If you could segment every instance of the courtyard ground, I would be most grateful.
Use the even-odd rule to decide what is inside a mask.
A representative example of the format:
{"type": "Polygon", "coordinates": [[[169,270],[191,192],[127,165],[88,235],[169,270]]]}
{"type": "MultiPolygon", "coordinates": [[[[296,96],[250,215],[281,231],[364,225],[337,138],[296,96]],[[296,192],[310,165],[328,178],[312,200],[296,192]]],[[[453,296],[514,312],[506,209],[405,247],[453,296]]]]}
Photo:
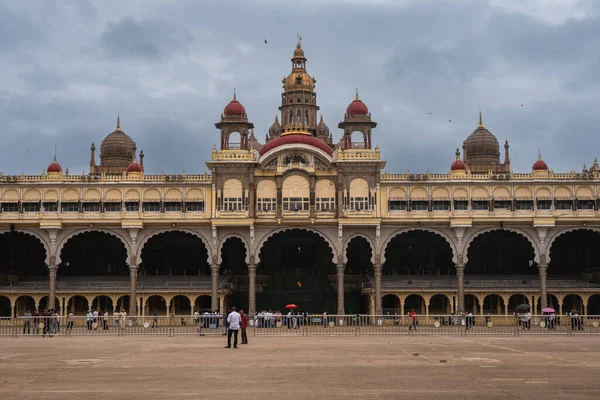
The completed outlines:
{"type": "Polygon", "coordinates": [[[463,337],[451,336],[403,336],[316,337],[250,337],[250,344],[236,349],[224,349],[224,337],[167,336],[18,338],[0,337],[0,399],[6,399],[287,399],[347,399],[351,398],[388,399],[600,399],[600,336],[463,337]]]}

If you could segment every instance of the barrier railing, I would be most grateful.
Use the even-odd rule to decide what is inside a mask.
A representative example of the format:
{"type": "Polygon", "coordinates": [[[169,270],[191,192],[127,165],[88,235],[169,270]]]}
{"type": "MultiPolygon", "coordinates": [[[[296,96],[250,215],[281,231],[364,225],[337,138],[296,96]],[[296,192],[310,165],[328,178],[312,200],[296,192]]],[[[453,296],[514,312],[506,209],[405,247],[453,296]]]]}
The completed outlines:
{"type": "Polygon", "coordinates": [[[560,316],[538,315],[533,316],[515,315],[472,316],[468,315],[418,315],[414,317],[400,315],[299,315],[295,316],[258,317],[254,329],[254,336],[297,336],[320,335],[425,335],[429,334],[444,335],[555,335],[580,334],[600,334],[600,316],[560,316]]]}
{"type": "MultiPolygon", "coordinates": [[[[339,335],[351,336],[368,335],[521,335],[600,335],[600,316],[559,315],[489,315],[485,316],[457,315],[418,315],[414,317],[401,315],[326,315],[312,314],[308,315],[277,316],[259,317],[254,320],[253,332],[255,336],[298,336],[339,335]]],[[[111,336],[152,335],[176,336],[180,335],[221,336],[226,334],[227,328],[222,315],[172,316],[114,317],[62,316],[34,316],[0,317],[0,336],[111,336]]]]}
{"type": "Polygon", "coordinates": [[[114,336],[137,335],[166,335],[170,336],[183,335],[197,335],[201,336],[222,335],[226,333],[222,315],[213,315],[189,316],[173,316],[153,316],[135,317],[121,316],[117,318],[113,316],[106,317],[102,316],[95,317],[81,316],[36,316],[0,317],[0,336],[114,336]]]}

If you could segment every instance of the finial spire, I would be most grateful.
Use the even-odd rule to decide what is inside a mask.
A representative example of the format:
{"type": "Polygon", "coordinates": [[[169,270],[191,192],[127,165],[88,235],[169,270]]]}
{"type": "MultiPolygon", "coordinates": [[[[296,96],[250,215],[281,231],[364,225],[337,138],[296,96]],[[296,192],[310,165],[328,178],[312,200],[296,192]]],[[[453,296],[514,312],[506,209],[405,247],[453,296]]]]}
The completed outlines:
{"type": "Polygon", "coordinates": [[[117,122],[116,131],[120,131],[121,130],[120,125],[120,115],[118,114],[117,122]]]}
{"type": "Polygon", "coordinates": [[[460,152],[458,147],[457,146],[455,154],[456,156],[456,160],[460,160],[460,152]]]}
{"type": "Polygon", "coordinates": [[[55,143],[54,148],[54,162],[56,162],[57,152],[57,146],[55,143]]]}
{"type": "Polygon", "coordinates": [[[538,160],[542,160],[541,154],[541,150],[539,148],[538,150],[538,160]]]}
{"type": "Polygon", "coordinates": [[[297,44],[297,48],[301,48],[301,44],[302,38],[298,33],[297,36],[297,40],[298,40],[297,44]]]}
{"type": "Polygon", "coordinates": [[[482,115],[481,108],[479,111],[479,128],[483,128],[482,115]]]}
{"type": "Polygon", "coordinates": [[[358,89],[357,87],[356,89],[356,98],[355,96],[356,100],[359,100],[358,89]]]}
{"type": "Polygon", "coordinates": [[[233,100],[233,101],[237,101],[236,96],[236,90],[234,87],[233,100]]]}

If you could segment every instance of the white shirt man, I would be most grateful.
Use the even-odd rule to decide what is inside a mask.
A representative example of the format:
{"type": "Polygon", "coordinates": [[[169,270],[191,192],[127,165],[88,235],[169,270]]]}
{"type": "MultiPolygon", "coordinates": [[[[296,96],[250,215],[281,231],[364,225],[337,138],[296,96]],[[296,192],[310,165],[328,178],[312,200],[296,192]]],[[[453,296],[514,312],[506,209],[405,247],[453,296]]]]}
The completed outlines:
{"type": "Polygon", "coordinates": [[[231,348],[231,336],[234,335],[234,348],[237,348],[238,338],[238,332],[240,328],[240,324],[241,318],[240,314],[236,311],[235,307],[231,307],[231,311],[227,317],[227,321],[229,325],[227,336],[228,339],[226,348],[231,348]]]}

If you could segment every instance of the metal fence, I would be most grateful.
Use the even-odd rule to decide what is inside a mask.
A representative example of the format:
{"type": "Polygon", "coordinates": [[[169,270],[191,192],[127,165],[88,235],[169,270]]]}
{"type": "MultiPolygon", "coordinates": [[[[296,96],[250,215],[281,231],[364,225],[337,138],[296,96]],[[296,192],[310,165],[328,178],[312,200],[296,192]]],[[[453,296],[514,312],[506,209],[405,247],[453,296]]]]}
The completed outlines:
{"type": "Polygon", "coordinates": [[[183,335],[190,335],[207,336],[222,335],[226,333],[222,315],[202,315],[200,316],[159,316],[131,317],[123,316],[116,318],[112,316],[106,318],[102,316],[95,317],[79,316],[56,317],[48,316],[20,316],[15,318],[5,317],[0,317],[0,336],[117,336],[140,335],[166,335],[170,336],[183,335]]]}
{"type": "MultiPolygon", "coordinates": [[[[253,322],[250,328],[255,336],[293,336],[342,335],[349,336],[372,335],[459,335],[463,336],[482,335],[600,335],[600,316],[560,316],[534,315],[529,318],[521,315],[491,315],[486,316],[454,315],[419,315],[414,317],[399,315],[312,315],[259,316],[253,322]]],[[[171,336],[186,335],[209,336],[222,336],[226,334],[226,326],[222,315],[172,316],[114,317],[60,316],[0,317],[0,336],[103,336],[158,335],[171,336]]]]}
{"type": "Polygon", "coordinates": [[[290,316],[276,316],[260,317],[255,320],[254,336],[301,336],[324,335],[425,335],[429,334],[438,335],[563,335],[600,334],[600,316],[558,316],[538,315],[527,317],[520,315],[501,316],[439,315],[419,315],[415,317],[396,315],[302,315],[290,316]]]}

